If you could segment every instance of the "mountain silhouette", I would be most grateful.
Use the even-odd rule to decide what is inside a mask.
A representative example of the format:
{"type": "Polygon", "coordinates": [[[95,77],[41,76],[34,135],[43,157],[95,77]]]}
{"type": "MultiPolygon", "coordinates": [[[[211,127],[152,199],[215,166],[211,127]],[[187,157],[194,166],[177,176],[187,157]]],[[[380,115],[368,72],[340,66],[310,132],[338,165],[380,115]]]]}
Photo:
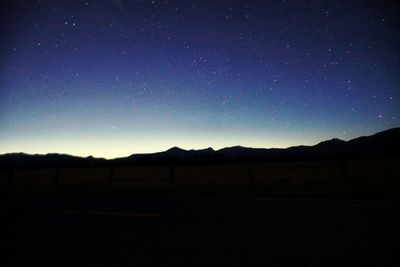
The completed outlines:
{"type": "Polygon", "coordinates": [[[101,158],[97,158],[90,156],[86,158],[54,153],[42,155],[33,155],[22,153],[11,153],[0,155],[0,168],[30,168],[55,167],[80,167],[103,166],[127,166],[150,165],[177,164],[214,164],[237,163],[263,162],[278,161],[292,161],[328,159],[359,158],[398,158],[400,149],[400,128],[394,128],[369,136],[365,136],[346,141],[335,138],[330,140],[323,141],[313,146],[295,146],[284,149],[270,148],[272,149],[260,148],[251,148],[239,146],[227,147],[216,151],[211,148],[196,150],[187,150],[177,147],[173,147],[165,151],[161,152],[145,154],[134,154],[127,157],[119,158],[108,160],[101,158]]]}
{"type": "Polygon", "coordinates": [[[173,155],[182,155],[187,153],[188,151],[175,146],[176,147],[173,147],[165,151],[164,154],[173,155]]]}

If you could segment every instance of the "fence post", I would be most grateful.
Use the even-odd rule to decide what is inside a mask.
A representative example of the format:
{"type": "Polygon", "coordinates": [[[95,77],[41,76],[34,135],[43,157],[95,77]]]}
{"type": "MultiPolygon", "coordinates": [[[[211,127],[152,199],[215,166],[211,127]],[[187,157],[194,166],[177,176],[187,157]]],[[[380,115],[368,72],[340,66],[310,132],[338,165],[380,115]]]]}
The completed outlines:
{"type": "Polygon", "coordinates": [[[169,177],[169,181],[172,186],[175,182],[175,167],[176,166],[172,165],[170,167],[169,177]]]}
{"type": "Polygon", "coordinates": [[[109,170],[109,174],[108,181],[110,185],[112,185],[114,173],[114,167],[112,166],[110,166],[109,170]]]}
{"type": "Polygon", "coordinates": [[[249,163],[247,167],[248,171],[247,169],[248,173],[248,185],[251,191],[253,188],[253,181],[254,183],[253,178],[254,180],[253,173],[253,168],[252,164],[249,163]]]}
{"type": "Polygon", "coordinates": [[[54,180],[55,184],[59,184],[60,182],[60,167],[56,167],[55,172],[54,180]]]}
{"type": "Polygon", "coordinates": [[[13,183],[13,171],[12,167],[9,171],[8,180],[9,180],[9,184],[12,185],[13,183]]]}
{"type": "Polygon", "coordinates": [[[340,164],[340,171],[341,181],[344,182],[346,181],[347,175],[347,168],[346,161],[345,159],[341,159],[340,164]]]}

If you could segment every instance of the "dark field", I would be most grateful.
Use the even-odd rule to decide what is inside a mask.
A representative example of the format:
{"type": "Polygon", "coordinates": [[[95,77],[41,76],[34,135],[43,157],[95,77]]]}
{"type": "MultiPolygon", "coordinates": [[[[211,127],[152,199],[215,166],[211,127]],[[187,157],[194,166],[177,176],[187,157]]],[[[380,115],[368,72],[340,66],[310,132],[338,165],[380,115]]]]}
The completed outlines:
{"type": "Polygon", "coordinates": [[[303,197],[382,199],[399,199],[400,187],[400,159],[366,159],[362,160],[328,160],[310,161],[220,165],[195,165],[116,167],[20,169],[0,169],[0,192],[29,192],[57,194],[65,194],[84,193],[104,195],[110,195],[183,196],[225,196],[278,197],[303,197]]]}
{"type": "Polygon", "coordinates": [[[343,160],[230,165],[169,166],[97,168],[14,169],[1,171],[1,213],[3,234],[6,238],[2,250],[7,252],[4,261],[6,266],[258,266],[399,266],[398,245],[400,234],[399,159],[343,160]]]}
{"type": "Polygon", "coordinates": [[[372,201],[317,199],[311,200],[299,199],[222,198],[120,197],[92,197],[74,196],[63,197],[15,195],[2,198],[2,229],[8,241],[3,249],[7,266],[211,266],[254,266],[258,265],[311,266],[398,266],[400,262],[398,254],[398,243],[400,239],[400,202],[395,200],[378,200],[372,201]]]}

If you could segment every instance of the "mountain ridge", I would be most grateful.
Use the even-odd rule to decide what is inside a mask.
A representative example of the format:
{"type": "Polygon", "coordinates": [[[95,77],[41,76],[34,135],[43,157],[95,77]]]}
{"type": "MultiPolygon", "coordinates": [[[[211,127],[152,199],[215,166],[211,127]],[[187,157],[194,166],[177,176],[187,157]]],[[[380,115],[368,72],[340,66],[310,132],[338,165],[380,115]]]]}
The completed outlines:
{"type": "Polygon", "coordinates": [[[394,158],[399,157],[400,145],[400,128],[393,128],[367,136],[362,136],[346,141],[336,138],[319,142],[315,145],[311,146],[302,145],[285,148],[255,148],[240,146],[227,147],[217,150],[210,147],[196,150],[194,149],[186,150],[175,146],[165,151],[145,154],[134,154],[124,157],[111,159],[97,158],[92,156],[82,157],[65,154],[52,153],[42,154],[29,154],[21,152],[15,153],[0,154],[0,168],[46,167],[51,166],[85,167],[92,166],[123,166],[177,164],[208,164],[263,162],[276,161],[307,160],[349,158],[394,158]]]}

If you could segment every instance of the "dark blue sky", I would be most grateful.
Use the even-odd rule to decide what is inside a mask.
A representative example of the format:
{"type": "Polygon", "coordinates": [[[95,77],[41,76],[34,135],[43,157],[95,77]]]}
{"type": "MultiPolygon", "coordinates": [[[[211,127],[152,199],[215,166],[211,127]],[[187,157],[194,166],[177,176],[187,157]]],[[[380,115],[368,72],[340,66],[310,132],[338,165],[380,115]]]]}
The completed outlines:
{"type": "Polygon", "coordinates": [[[399,54],[400,40],[399,5],[394,1],[147,1],[108,0],[100,1],[10,1],[2,5],[2,17],[0,61],[0,153],[13,152],[43,153],[54,152],[109,157],[125,156],[134,153],[159,151],[174,146],[189,148],[222,147],[236,145],[259,147],[285,147],[302,144],[314,144],[322,140],[335,137],[347,140],[362,135],[367,135],[400,125],[400,65],[399,54]]]}

